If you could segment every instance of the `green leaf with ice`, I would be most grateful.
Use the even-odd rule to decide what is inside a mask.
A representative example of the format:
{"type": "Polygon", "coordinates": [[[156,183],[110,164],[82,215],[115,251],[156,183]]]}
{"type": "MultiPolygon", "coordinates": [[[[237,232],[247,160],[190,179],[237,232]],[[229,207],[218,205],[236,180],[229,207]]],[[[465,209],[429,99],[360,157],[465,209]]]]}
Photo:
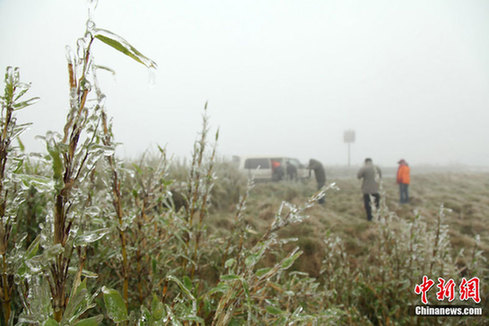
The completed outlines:
{"type": "Polygon", "coordinates": [[[128,314],[126,306],[122,297],[118,291],[104,286],[102,289],[105,304],[108,316],[115,322],[118,323],[128,320],[128,314]]]}
{"type": "Polygon", "coordinates": [[[107,30],[103,29],[96,29],[94,37],[122,53],[130,57],[136,61],[144,65],[149,68],[156,68],[156,63],[142,54],[123,38],[107,30]]]}

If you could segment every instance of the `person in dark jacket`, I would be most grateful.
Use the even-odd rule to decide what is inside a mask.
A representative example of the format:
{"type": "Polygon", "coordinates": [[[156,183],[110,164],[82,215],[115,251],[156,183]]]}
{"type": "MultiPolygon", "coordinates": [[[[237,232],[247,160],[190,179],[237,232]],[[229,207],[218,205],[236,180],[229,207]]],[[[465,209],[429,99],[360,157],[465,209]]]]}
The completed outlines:
{"type": "Polygon", "coordinates": [[[381,177],[381,172],[380,168],[374,165],[371,158],[366,158],[364,166],[358,171],[357,175],[358,179],[362,179],[362,184],[361,188],[363,193],[364,205],[366,212],[368,221],[372,221],[371,198],[372,197],[374,198],[376,207],[379,208],[380,200],[379,188],[379,184],[381,177]]]}
{"type": "Polygon", "coordinates": [[[288,160],[286,162],[286,171],[287,179],[293,181],[297,181],[298,175],[297,167],[294,165],[288,160]]]}
{"type": "MultiPolygon", "coordinates": [[[[325,171],[322,164],[318,161],[314,159],[310,159],[308,168],[309,170],[309,177],[311,177],[311,171],[314,171],[314,173],[317,183],[317,187],[319,191],[325,184],[326,182],[326,176],[325,171]]],[[[324,204],[325,202],[325,195],[318,200],[319,204],[324,204]]]]}

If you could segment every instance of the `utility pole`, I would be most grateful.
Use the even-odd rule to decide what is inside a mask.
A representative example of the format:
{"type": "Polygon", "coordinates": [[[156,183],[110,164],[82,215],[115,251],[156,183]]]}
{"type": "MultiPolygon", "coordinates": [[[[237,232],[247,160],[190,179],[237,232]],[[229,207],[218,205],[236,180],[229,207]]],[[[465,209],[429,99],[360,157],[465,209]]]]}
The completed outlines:
{"type": "Polygon", "coordinates": [[[351,153],[350,148],[351,144],[355,142],[355,131],[351,129],[350,130],[346,130],[344,133],[344,142],[347,143],[348,147],[348,167],[352,166],[351,165],[351,153]]]}

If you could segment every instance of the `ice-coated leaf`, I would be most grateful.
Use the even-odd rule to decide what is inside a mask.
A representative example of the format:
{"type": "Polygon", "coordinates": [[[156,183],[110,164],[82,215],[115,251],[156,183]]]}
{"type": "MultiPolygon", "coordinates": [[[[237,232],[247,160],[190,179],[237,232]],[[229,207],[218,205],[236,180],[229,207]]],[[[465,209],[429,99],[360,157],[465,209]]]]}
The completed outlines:
{"type": "Polygon", "coordinates": [[[246,295],[248,297],[250,293],[249,292],[249,285],[247,281],[245,280],[247,279],[241,278],[241,282],[246,295]]]}
{"type": "Polygon", "coordinates": [[[16,94],[15,93],[14,102],[15,102],[27,92],[31,87],[31,83],[18,82],[17,86],[15,90],[16,94]]]}
{"type": "Polygon", "coordinates": [[[17,138],[18,145],[21,152],[25,152],[25,146],[21,140],[20,138],[17,138]]]}
{"type": "Polygon", "coordinates": [[[64,249],[62,245],[58,243],[59,244],[52,245],[44,249],[44,251],[42,254],[42,259],[46,262],[60,254],[64,251],[64,249]]]}
{"type": "MultiPolygon", "coordinates": [[[[26,274],[29,267],[28,266],[27,261],[35,257],[38,252],[39,249],[41,236],[39,234],[29,246],[22,258],[24,258],[23,259],[20,265],[17,270],[16,274],[22,277],[26,274]]],[[[40,266],[34,269],[36,269],[40,270],[40,266]]],[[[32,263],[28,265],[32,266],[32,263]]]]}
{"type": "Polygon", "coordinates": [[[39,249],[40,241],[41,237],[39,234],[31,243],[26,251],[25,256],[24,254],[25,259],[30,259],[34,257],[37,253],[39,249]]]}
{"type": "Polygon", "coordinates": [[[20,110],[26,107],[34,104],[40,100],[40,98],[39,97],[35,97],[28,100],[22,102],[16,103],[13,106],[14,110],[20,110]]]}
{"type": "Polygon", "coordinates": [[[124,39],[121,37],[107,30],[103,29],[95,29],[95,33],[94,37],[117,50],[149,68],[156,68],[156,63],[142,54],[124,39]]]}
{"type": "Polygon", "coordinates": [[[59,325],[57,321],[51,318],[47,319],[44,323],[43,326],[57,326],[59,325]]]}
{"type": "Polygon", "coordinates": [[[284,259],[281,263],[281,268],[283,269],[287,269],[292,266],[292,265],[295,261],[302,253],[302,251],[300,251],[284,259]]]}
{"type": "MultiPolygon", "coordinates": [[[[87,278],[98,278],[98,274],[95,273],[87,270],[83,269],[81,275],[87,278]]],[[[74,274],[78,272],[78,268],[73,266],[71,267],[69,267],[68,270],[70,273],[74,274]]]]}
{"type": "Polygon", "coordinates": [[[96,273],[83,269],[82,272],[82,276],[86,277],[87,278],[98,278],[99,275],[96,273]]]}
{"type": "Polygon", "coordinates": [[[236,260],[233,258],[228,259],[225,263],[225,267],[227,268],[231,267],[235,264],[236,260]]]}
{"type": "Polygon", "coordinates": [[[68,304],[63,315],[62,324],[68,323],[71,325],[75,321],[79,319],[86,311],[95,306],[91,301],[88,292],[86,284],[86,279],[84,279],[78,286],[74,292],[70,297],[68,304]]]}
{"type": "Polygon", "coordinates": [[[185,294],[190,297],[191,300],[195,300],[195,298],[191,292],[179,279],[172,275],[168,275],[170,276],[167,276],[167,279],[172,281],[176,283],[185,294]]]}
{"type": "Polygon", "coordinates": [[[193,287],[191,279],[187,276],[184,276],[183,279],[183,283],[188,290],[191,291],[193,287]]]}
{"type": "Polygon", "coordinates": [[[271,314],[278,315],[285,314],[283,313],[285,312],[280,309],[270,305],[266,307],[266,311],[271,314]]]}
{"type": "Polygon", "coordinates": [[[76,246],[85,246],[90,243],[92,243],[100,239],[110,232],[110,228],[104,228],[100,229],[86,232],[76,237],[74,244],[76,246]]]}
{"type": "Polygon", "coordinates": [[[141,323],[141,322],[145,322],[151,319],[152,318],[151,315],[150,311],[143,305],[140,308],[140,320],[139,318],[140,323],[137,324],[140,325],[147,325],[147,323],[141,323]]]}
{"type": "Polygon", "coordinates": [[[128,314],[126,306],[122,297],[118,291],[104,286],[102,290],[104,301],[109,318],[113,320],[114,322],[119,323],[128,320],[128,314]]]}
{"type": "Polygon", "coordinates": [[[258,255],[254,254],[251,255],[247,257],[246,257],[245,261],[245,265],[248,267],[252,266],[253,265],[257,262],[258,255]]]}
{"type": "Polygon", "coordinates": [[[74,322],[74,326],[95,326],[99,325],[102,321],[103,319],[103,315],[98,315],[96,316],[80,320],[75,323],[74,322]]]}
{"type": "Polygon", "coordinates": [[[117,74],[116,73],[115,70],[114,70],[111,68],[106,66],[98,65],[97,65],[92,66],[96,69],[100,70],[104,70],[109,72],[113,75],[117,74]]]}
{"type": "Polygon", "coordinates": [[[197,323],[203,325],[205,324],[205,320],[200,317],[196,316],[185,316],[181,319],[188,321],[192,321],[197,323]]]}
{"type": "Polygon", "coordinates": [[[18,138],[20,135],[21,134],[28,129],[28,127],[32,125],[32,123],[26,123],[22,124],[16,124],[13,129],[9,137],[12,139],[18,138]]]}
{"type": "Polygon", "coordinates": [[[248,233],[256,235],[259,233],[255,230],[251,228],[253,227],[249,226],[246,226],[245,231],[248,233]]]}
{"type": "Polygon", "coordinates": [[[41,176],[32,175],[24,174],[17,174],[16,173],[15,178],[21,182],[23,187],[27,189],[31,187],[34,187],[37,191],[41,193],[50,192],[54,189],[54,185],[53,181],[49,178],[48,178],[41,176]]]}
{"type": "Polygon", "coordinates": [[[272,269],[270,268],[260,268],[262,269],[258,269],[255,273],[256,276],[260,277],[264,275],[270,271],[272,269]]]}
{"type": "Polygon", "coordinates": [[[155,294],[153,294],[153,298],[151,306],[152,317],[154,321],[158,321],[162,319],[164,317],[164,313],[165,311],[163,303],[161,302],[155,294]]]}
{"type": "Polygon", "coordinates": [[[240,276],[231,274],[227,274],[229,275],[221,275],[220,279],[223,281],[227,281],[238,280],[240,279],[240,276]]]}
{"type": "Polygon", "coordinates": [[[225,283],[219,283],[217,286],[211,289],[210,290],[210,291],[206,294],[211,295],[215,293],[225,293],[231,287],[225,283]]]}
{"type": "Polygon", "coordinates": [[[63,165],[62,161],[61,154],[58,148],[54,147],[52,147],[48,145],[48,151],[53,161],[52,164],[53,172],[53,176],[55,180],[61,180],[63,171],[63,165]]]}

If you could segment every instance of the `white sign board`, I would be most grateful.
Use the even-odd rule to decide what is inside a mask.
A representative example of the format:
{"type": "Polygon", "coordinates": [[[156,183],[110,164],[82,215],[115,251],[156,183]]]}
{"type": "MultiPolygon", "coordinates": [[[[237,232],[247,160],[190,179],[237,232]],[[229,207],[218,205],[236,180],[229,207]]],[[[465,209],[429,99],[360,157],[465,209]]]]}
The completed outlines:
{"type": "Polygon", "coordinates": [[[348,130],[344,132],[344,142],[347,143],[354,143],[355,141],[355,131],[353,130],[348,130]]]}

